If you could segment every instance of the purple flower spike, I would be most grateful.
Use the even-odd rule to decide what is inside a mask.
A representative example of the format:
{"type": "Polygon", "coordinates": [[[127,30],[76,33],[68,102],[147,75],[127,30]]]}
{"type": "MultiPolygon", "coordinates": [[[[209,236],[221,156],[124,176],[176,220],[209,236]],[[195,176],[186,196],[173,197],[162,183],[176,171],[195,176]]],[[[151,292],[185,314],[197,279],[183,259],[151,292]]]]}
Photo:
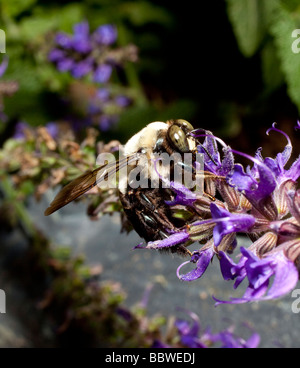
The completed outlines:
{"type": "Polygon", "coordinates": [[[253,216],[245,214],[233,214],[226,210],[217,206],[215,203],[211,203],[210,208],[213,219],[217,221],[213,231],[214,242],[216,247],[219,245],[223,237],[228,234],[235,232],[247,232],[253,226],[255,222],[255,218],[253,216]]]}

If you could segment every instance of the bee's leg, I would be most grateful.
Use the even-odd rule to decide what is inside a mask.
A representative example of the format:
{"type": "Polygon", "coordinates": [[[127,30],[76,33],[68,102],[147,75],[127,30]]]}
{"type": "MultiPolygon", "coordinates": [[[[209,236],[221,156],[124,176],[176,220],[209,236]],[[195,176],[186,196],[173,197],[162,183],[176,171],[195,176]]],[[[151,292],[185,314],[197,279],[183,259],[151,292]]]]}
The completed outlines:
{"type": "MultiPolygon", "coordinates": [[[[170,234],[183,224],[177,224],[178,220],[174,219],[169,206],[165,204],[167,190],[158,188],[150,190],[139,188],[134,191],[129,191],[125,194],[120,193],[120,199],[128,219],[132,224],[137,233],[148,242],[168,238],[170,234]]],[[[174,253],[178,253],[182,255],[189,255],[190,253],[183,245],[179,245],[165,249],[174,253]]]]}

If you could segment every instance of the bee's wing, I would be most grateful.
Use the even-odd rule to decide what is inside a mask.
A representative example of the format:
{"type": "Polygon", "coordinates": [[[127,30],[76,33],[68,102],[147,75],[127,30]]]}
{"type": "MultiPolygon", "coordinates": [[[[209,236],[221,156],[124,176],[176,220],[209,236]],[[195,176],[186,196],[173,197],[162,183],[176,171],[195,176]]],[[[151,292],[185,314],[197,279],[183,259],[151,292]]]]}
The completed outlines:
{"type": "Polygon", "coordinates": [[[125,157],[116,162],[112,162],[108,164],[99,167],[92,171],[89,171],[81,175],[65,186],[64,186],[51,203],[49,207],[45,210],[44,215],[47,216],[51,214],[69,203],[82,195],[95,186],[98,185],[110,175],[114,172],[118,171],[127,165],[129,165],[138,160],[140,155],[137,153],[130,156],[125,157]],[[101,174],[100,170],[104,169],[105,168],[101,174]]]}

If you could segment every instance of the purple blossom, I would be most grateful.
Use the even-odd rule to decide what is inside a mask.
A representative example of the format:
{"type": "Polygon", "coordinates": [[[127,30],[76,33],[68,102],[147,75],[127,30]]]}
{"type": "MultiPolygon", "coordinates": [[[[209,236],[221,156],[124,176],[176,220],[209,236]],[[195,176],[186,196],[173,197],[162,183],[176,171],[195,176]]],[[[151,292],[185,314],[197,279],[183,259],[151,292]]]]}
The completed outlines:
{"type": "Polygon", "coordinates": [[[114,43],[116,41],[117,37],[117,31],[116,27],[110,24],[106,24],[108,25],[103,25],[97,28],[93,35],[94,38],[97,43],[101,45],[110,45],[114,43]]]}
{"type": "Polygon", "coordinates": [[[129,97],[122,95],[118,95],[120,96],[116,96],[115,101],[118,106],[122,107],[126,107],[131,103],[131,99],[129,97]]]}
{"type": "MultiPolygon", "coordinates": [[[[266,211],[271,209],[268,207],[272,206],[274,211],[276,211],[274,205],[270,196],[276,188],[276,180],[274,175],[271,169],[266,165],[262,163],[258,160],[247,155],[243,154],[241,155],[248,157],[256,163],[256,171],[258,175],[258,179],[252,176],[248,171],[247,175],[240,164],[235,164],[233,172],[227,176],[228,182],[231,185],[237,188],[238,191],[243,193],[253,206],[264,215],[268,216],[266,211]]],[[[271,216],[273,216],[274,214],[273,210],[271,216]]],[[[276,212],[275,215],[276,218],[276,212]]]]}
{"type": "Polygon", "coordinates": [[[74,61],[70,58],[64,58],[59,60],[58,59],[57,65],[57,69],[62,72],[69,71],[74,67],[74,61]]]}
{"type": "Polygon", "coordinates": [[[177,328],[180,338],[181,343],[185,346],[189,348],[206,348],[207,346],[201,341],[200,330],[200,322],[198,316],[194,313],[189,312],[188,314],[191,318],[192,322],[190,323],[186,320],[177,319],[175,323],[175,325],[177,328]]]}
{"type": "Polygon", "coordinates": [[[236,287],[247,277],[249,284],[242,298],[233,298],[229,301],[224,301],[214,298],[217,302],[216,305],[225,303],[236,304],[252,301],[264,300],[277,298],[289,292],[295,287],[298,280],[298,271],[293,262],[287,259],[283,253],[279,251],[265,258],[261,259],[248,250],[242,247],[241,252],[243,256],[237,265],[230,261],[223,253],[222,272],[225,279],[238,279],[234,286],[236,287]],[[273,285],[269,289],[270,278],[274,276],[273,285]]]}
{"type": "Polygon", "coordinates": [[[286,167],[291,157],[292,145],[290,138],[273,124],[272,128],[268,130],[268,134],[272,131],[282,134],[286,138],[287,143],[283,151],[278,153],[275,158],[263,158],[259,148],[254,157],[231,149],[222,141],[208,132],[201,134],[201,129],[192,134],[197,137],[205,136],[204,143],[198,146],[198,151],[204,155],[205,169],[215,175],[205,177],[207,187],[213,196],[215,192],[222,198],[217,200],[212,197],[204,197],[195,191],[191,192],[182,185],[173,184],[174,200],[166,203],[171,206],[180,206],[197,208],[199,218],[188,224],[187,231],[190,235],[190,241],[200,241],[207,240],[206,244],[192,253],[191,258],[180,265],[177,270],[177,277],[183,281],[194,281],[203,275],[215,254],[220,262],[221,272],[224,280],[234,280],[234,289],[238,288],[244,280],[248,280],[248,286],[243,296],[226,301],[222,301],[216,298],[217,304],[228,303],[238,304],[253,301],[275,299],[291,291],[295,286],[299,276],[300,244],[300,191],[297,187],[297,183],[300,173],[300,156],[287,169],[286,167]],[[236,264],[230,256],[237,244],[235,235],[240,232],[248,233],[256,240],[248,249],[242,248],[240,258],[236,264]],[[243,156],[252,161],[254,167],[245,169],[242,165],[235,163],[233,155],[243,156]],[[194,268],[189,272],[182,274],[182,270],[189,264],[195,264],[194,268]],[[218,143],[222,146],[222,156],[218,149],[218,143]],[[205,209],[209,200],[210,213],[205,209]],[[190,201],[190,193],[192,193],[192,201],[190,201]]]}
{"type": "Polygon", "coordinates": [[[112,71],[112,66],[108,64],[100,64],[94,72],[93,77],[94,82],[101,83],[106,83],[110,78],[112,71]]]}
{"type": "Polygon", "coordinates": [[[184,243],[189,240],[189,235],[186,231],[182,231],[170,235],[169,237],[164,239],[150,242],[147,243],[147,245],[143,246],[141,244],[135,247],[134,249],[153,249],[160,250],[173,247],[184,243]]]}
{"type": "Polygon", "coordinates": [[[234,162],[234,157],[230,147],[225,144],[221,139],[216,137],[209,132],[205,131],[201,133],[201,129],[199,129],[192,135],[195,137],[205,137],[204,143],[198,146],[198,152],[204,154],[204,169],[217,175],[221,176],[225,176],[231,172],[233,168],[234,162]],[[217,143],[222,144],[223,158],[221,158],[217,143]]]}
{"type": "MultiPolygon", "coordinates": [[[[175,324],[179,337],[179,342],[176,346],[177,348],[179,343],[180,347],[191,348],[207,348],[211,346],[225,348],[257,348],[260,342],[260,337],[257,333],[253,332],[251,336],[246,340],[241,337],[236,335],[232,326],[217,333],[212,333],[211,328],[207,327],[204,331],[201,327],[200,321],[197,315],[189,311],[182,311],[190,318],[176,319],[175,324]]],[[[151,348],[172,348],[172,345],[158,340],[155,340],[151,348]]]]}
{"type": "Polygon", "coordinates": [[[48,59],[52,62],[58,62],[58,61],[63,59],[65,55],[64,51],[60,49],[56,48],[53,48],[48,55],[48,59]]]}
{"type": "Polygon", "coordinates": [[[25,136],[25,130],[29,128],[29,127],[28,123],[24,122],[25,121],[21,121],[16,124],[15,131],[13,137],[16,139],[23,139],[25,136]]]}
{"type": "MultiPolygon", "coordinates": [[[[55,47],[49,52],[48,59],[52,62],[56,64],[58,70],[62,72],[70,71],[75,78],[81,78],[89,74],[92,75],[94,82],[99,83],[106,83],[110,78],[112,71],[112,65],[120,65],[120,59],[121,53],[114,54],[109,52],[109,46],[117,40],[117,31],[115,27],[109,24],[100,26],[91,34],[88,22],[85,21],[74,25],[72,35],[62,32],[58,32],[55,37],[55,47]]],[[[120,100],[120,103],[125,103],[125,100],[120,100]]]]}
{"type": "Polygon", "coordinates": [[[245,340],[240,337],[236,336],[231,330],[232,329],[229,329],[222,331],[219,333],[212,336],[212,340],[215,342],[221,342],[221,344],[220,348],[255,348],[259,345],[260,341],[260,337],[257,333],[253,333],[248,340],[245,341],[245,340]]]}
{"type": "MultiPolygon", "coordinates": [[[[115,67],[121,67],[124,61],[132,59],[127,50],[127,46],[113,49],[111,45],[117,40],[117,32],[116,27],[110,24],[100,26],[92,33],[87,20],[74,25],[72,34],[61,32],[57,33],[54,40],[54,46],[50,51],[48,55],[48,60],[55,64],[58,71],[63,72],[69,72],[73,78],[80,79],[84,78],[88,81],[102,84],[104,86],[94,91],[92,86],[89,94],[83,94],[83,98],[87,100],[82,103],[82,109],[86,109],[80,117],[76,116],[67,117],[67,120],[72,119],[71,123],[77,129],[86,127],[88,125],[96,125],[101,131],[106,131],[112,128],[118,120],[122,110],[129,106],[131,100],[124,94],[117,94],[117,91],[108,84],[115,67]]],[[[72,102],[72,96],[68,101],[72,102]]],[[[77,111],[75,108],[71,111],[77,111]]]]}
{"type": "Polygon", "coordinates": [[[183,185],[177,182],[172,181],[170,182],[165,179],[163,180],[166,185],[167,182],[167,186],[171,188],[175,195],[175,198],[171,201],[166,201],[167,204],[171,205],[182,204],[180,205],[192,206],[193,204],[197,199],[197,198],[196,194],[191,191],[183,185]]]}
{"type": "Polygon", "coordinates": [[[199,278],[203,275],[210,263],[215,253],[213,247],[208,247],[208,248],[204,250],[194,251],[192,255],[190,260],[183,263],[178,267],[177,272],[177,276],[180,280],[185,281],[193,281],[199,278]],[[190,263],[196,263],[196,268],[189,272],[185,274],[181,275],[180,272],[181,268],[190,263]]]}
{"type": "Polygon", "coordinates": [[[96,95],[98,99],[104,102],[107,102],[110,98],[110,91],[106,88],[99,88],[97,91],[96,95]]]}
{"type": "Polygon", "coordinates": [[[210,207],[211,211],[212,218],[217,221],[213,231],[214,242],[215,246],[218,246],[225,235],[231,233],[244,232],[248,232],[255,223],[255,219],[253,216],[246,214],[235,214],[231,213],[223,208],[219,207],[214,203],[211,203],[210,207]]]}
{"type": "Polygon", "coordinates": [[[90,39],[89,30],[89,26],[88,22],[83,22],[75,25],[74,25],[73,29],[74,33],[72,39],[72,48],[79,53],[85,54],[90,52],[92,49],[92,45],[90,39]]]}
{"type": "Polygon", "coordinates": [[[118,118],[116,116],[110,115],[102,115],[99,120],[99,126],[100,130],[105,131],[107,131],[111,129],[113,125],[117,122],[118,118]]]}
{"type": "Polygon", "coordinates": [[[58,32],[56,35],[55,40],[57,45],[62,47],[64,49],[71,49],[72,47],[72,37],[69,35],[63,32],[58,32]]]}
{"type": "Polygon", "coordinates": [[[46,128],[49,133],[50,134],[52,138],[56,139],[58,135],[59,131],[57,123],[54,122],[50,122],[46,124],[46,128]]]}
{"type": "Polygon", "coordinates": [[[93,69],[92,61],[88,59],[76,63],[75,66],[74,64],[71,70],[71,73],[73,77],[78,79],[83,77],[91,72],[93,69]]]}

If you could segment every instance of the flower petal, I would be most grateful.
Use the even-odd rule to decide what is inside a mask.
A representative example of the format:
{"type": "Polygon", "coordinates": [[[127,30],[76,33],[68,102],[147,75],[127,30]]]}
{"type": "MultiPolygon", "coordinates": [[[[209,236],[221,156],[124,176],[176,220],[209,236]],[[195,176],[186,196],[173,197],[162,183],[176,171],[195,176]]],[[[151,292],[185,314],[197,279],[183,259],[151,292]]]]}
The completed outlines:
{"type": "Polygon", "coordinates": [[[177,275],[180,280],[185,281],[193,281],[199,278],[203,275],[212,259],[214,255],[214,251],[212,246],[203,251],[195,251],[190,261],[185,262],[178,267],[177,271],[177,275]],[[186,274],[182,275],[179,274],[180,269],[185,265],[192,262],[195,263],[196,261],[196,268],[186,274]]]}

